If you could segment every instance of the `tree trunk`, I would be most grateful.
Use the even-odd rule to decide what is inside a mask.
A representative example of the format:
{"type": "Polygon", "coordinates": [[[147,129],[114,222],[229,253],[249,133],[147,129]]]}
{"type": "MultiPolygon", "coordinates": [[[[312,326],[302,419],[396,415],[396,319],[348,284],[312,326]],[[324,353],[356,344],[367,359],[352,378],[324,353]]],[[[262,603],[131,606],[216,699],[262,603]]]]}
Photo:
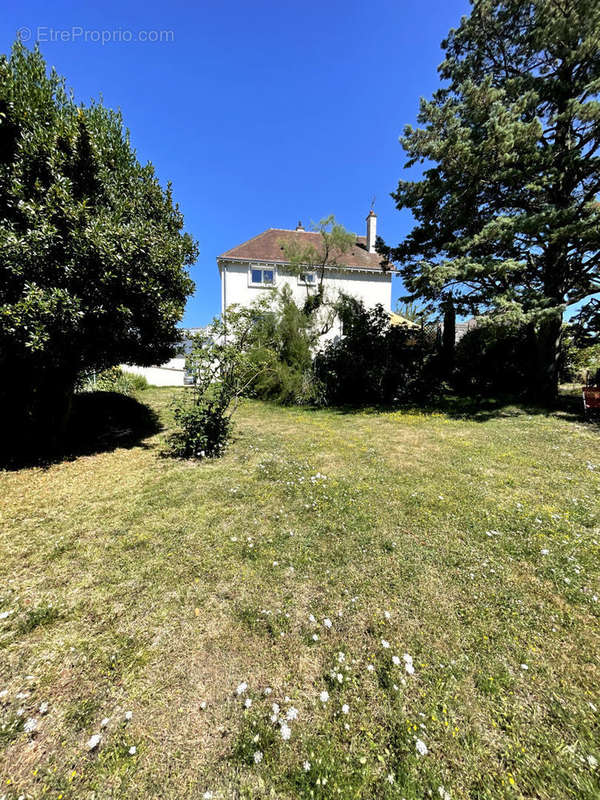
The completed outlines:
{"type": "Polygon", "coordinates": [[[558,394],[559,363],[562,332],[562,313],[557,311],[543,321],[537,326],[535,341],[536,346],[535,359],[535,368],[532,373],[531,394],[534,399],[546,405],[553,405],[556,401],[558,394]]]}
{"type": "Polygon", "coordinates": [[[445,377],[449,378],[452,374],[454,369],[454,364],[456,333],[456,312],[451,294],[443,301],[443,309],[444,313],[443,326],[442,344],[443,366],[445,377]]]}

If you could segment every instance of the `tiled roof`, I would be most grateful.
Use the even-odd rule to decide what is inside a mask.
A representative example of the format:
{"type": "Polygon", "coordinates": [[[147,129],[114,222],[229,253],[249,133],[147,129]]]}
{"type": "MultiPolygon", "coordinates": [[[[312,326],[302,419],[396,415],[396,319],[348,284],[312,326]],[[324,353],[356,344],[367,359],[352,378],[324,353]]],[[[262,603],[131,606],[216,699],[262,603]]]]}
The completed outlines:
{"type": "MultiPolygon", "coordinates": [[[[233,248],[218,256],[218,260],[253,260],[282,263],[288,263],[284,253],[283,243],[294,241],[303,246],[311,244],[317,248],[320,247],[321,236],[320,232],[314,232],[271,228],[257,236],[233,248]]],[[[351,249],[339,257],[339,263],[347,268],[381,270],[381,256],[376,253],[368,253],[366,246],[366,236],[356,236],[356,242],[351,249]]]]}

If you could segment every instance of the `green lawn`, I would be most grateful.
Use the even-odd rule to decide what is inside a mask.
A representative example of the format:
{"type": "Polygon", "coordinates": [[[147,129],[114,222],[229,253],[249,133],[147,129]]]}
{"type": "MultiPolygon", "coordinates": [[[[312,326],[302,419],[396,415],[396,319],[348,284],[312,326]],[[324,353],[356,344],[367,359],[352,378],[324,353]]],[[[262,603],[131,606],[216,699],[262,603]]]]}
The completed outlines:
{"type": "MultiPolygon", "coordinates": [[[[600,798],[600,440],[598,429],[565,415],[531,414],[513,407],[462,419],[458,413],[338,413],[246,402],[240,410],[234,440],[224,459],[201,464],[161,459],[161,433],[135,446],[81,457],[49,467],[0,473],[0,798],[203,798],[490,798],[600,798]],[[92,752],[85,745],[94,733],[103,737],[92,752]]],[[[171,390],[151,390],[140,396],[158,410],[167,425],[171,390]]]]}

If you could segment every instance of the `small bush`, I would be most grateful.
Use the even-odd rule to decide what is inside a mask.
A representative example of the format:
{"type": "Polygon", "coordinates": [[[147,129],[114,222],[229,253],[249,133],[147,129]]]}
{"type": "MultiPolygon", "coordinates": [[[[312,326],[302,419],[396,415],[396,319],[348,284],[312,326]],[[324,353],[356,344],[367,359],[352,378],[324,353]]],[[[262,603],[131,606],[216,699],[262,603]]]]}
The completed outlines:
{"type": "Polygon", "coordinates": [[[185,398],[175,405],[173,414],[178,428],[168,437],[167,454],[179,458],[203,458],[218,457],[223,454],[230,434],[231,426],[231,420],[227,413],[227,407],[218,402],[206,401],[202,399],[198,402],[191,394],[186,393],[185,398]]]}

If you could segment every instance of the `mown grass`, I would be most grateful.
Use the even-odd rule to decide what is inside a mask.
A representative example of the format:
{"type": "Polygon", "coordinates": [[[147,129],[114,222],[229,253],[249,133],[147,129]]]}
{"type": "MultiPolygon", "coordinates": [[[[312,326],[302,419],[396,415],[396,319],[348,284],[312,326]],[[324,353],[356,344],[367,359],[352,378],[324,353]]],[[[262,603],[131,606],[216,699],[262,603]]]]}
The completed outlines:
{"type": "MultiPolygon", "coordinates": [[[[161,433],[139,444],[40,468],[0,473],[0,796],[66,798],[315,798],[590,799],[600,797],[599,539],[600,447],[598,429],[563,414],[534,414],[515,407],[492,408],[476,417],[452,410],[346,413],[279,407],[248,401],[241,409],[234,442],[223,459],[199,464],[160,458],[161,433]],[[91,753],[85,743],[96,732],[103,737],[91,753]]],[[[143,393],[167,424],[171,389],[143,393]]]]}

